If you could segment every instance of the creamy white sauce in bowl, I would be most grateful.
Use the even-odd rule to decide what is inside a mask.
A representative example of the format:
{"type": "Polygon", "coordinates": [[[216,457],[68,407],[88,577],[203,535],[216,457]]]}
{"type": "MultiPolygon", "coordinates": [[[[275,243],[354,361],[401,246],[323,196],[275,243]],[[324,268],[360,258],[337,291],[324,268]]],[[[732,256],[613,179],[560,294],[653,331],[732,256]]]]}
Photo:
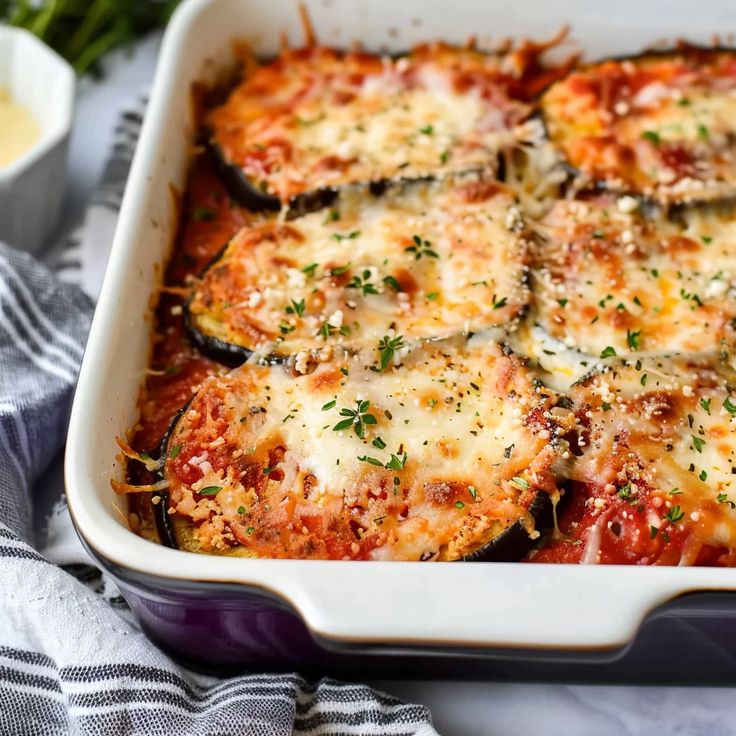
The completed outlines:
{"type": "Polygon", "coordinates": [[[25,107],[15,102],[6,88],[0,87],[0,169],[9,166],[34,147],[41,140],[41,129],[39,123],[30,111],[25,107]]]}

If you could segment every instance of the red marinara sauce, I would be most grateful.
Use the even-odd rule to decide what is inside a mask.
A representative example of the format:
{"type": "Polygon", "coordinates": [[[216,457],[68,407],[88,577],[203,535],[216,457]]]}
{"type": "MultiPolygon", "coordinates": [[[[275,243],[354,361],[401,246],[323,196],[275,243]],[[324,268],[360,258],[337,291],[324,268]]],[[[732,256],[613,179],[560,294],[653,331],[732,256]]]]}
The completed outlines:
{"type": "MultiPolygon", "coordinates": [[[[598,484],[574,482],[568,489],[568,497],[562,502],[558,517],[558,532],[543,543],[542,547],[529,554],[524,561],[540,563],[586,563],[654,565],[678,565],[690,528],[666,521],[657,528],[649,524],[653,497],[645,493],[630,498],[624,490],[613,496],[598,484]]],[[[725,566],[733,564],[726,549],[703,544],[695,562],[696,565],[713,566],[725,566]]]]}

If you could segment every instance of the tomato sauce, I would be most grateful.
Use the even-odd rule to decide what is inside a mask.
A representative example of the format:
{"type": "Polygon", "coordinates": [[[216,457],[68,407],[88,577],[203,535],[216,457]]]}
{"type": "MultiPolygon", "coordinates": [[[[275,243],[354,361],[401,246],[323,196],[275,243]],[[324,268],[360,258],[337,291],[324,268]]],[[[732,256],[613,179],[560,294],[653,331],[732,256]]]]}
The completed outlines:
{"type": "Polygon", "coordinates": [[[186,297],[186,285],[201,272],[239,229],[254,219],[254,215],[231,200],[215,172],[213,164],[206,153],[199,153],[195,158],[189,176],[181,213],[181,223],[156,313],[151,362],[140,400],[141,413],[131,445],[135,450],[155,455],[174,417],[192,396],[196,388],[206,376],[223,370],[222,366],[199,353],[187,337],[182,314],[182,306],[186,297]]]}

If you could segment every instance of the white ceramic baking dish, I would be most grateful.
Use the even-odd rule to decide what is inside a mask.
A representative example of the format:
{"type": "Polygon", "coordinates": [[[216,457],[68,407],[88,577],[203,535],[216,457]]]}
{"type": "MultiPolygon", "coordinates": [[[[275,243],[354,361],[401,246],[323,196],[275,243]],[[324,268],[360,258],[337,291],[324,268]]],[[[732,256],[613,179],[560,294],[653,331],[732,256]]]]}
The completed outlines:
{"type": "MultiPolygon", "coordinates": [[[[78,530],[87,547],[117,576],[129,601],[154,637],[178,652],[211,661],[239,661],[253,655],[244,650],[232,658],[210,641],[197,649],[182,643],[209,621],[222,638],[225,630],[241,632],[250,625],[244,612],[249,600],[264,615],[277,610],[289,618],[291,630],[302,626],[327,650],[400,651],[416,646],[427,652],[467,651],[612,652],[630,642],[650,610],[690,591],[736,591],[736,571],[728,569],[504,564],[363,563],[243,559],[197,555],[153,545],[126,529],[125,501],[111,491],[109,477],[122,477],[114,437],[127,431],[137,419],[136,401],[149,354],[150,304],[177,224],[171,186],[183,188],[194,127],[188,90],[194,81],[210,81],[233,63],[231,41],[244,38],[261,54],[274,54],[283,31],[297,44],[303,39],[296,3],[291,0],[187,0],[176,13],[164,40],[148,113],[128,183],[114,243],[79,380],[70,426],[66,465],[67,499],[78,530]]],[[[589,57],[636,52],[664,37],[710,42],[713,32],[733,27],[730,0],[672,1],[665,5],[626,0],[613,3],[590,0],[563,0],[544,4],[531,0],[459,0],[455,2],[370,0],[312,0],[307,8],[322,43],[346,46],[357,38],[369,49],[403,50],[417,41],[438,38],[461,43],[472,33],[483,43],[508,36],[546,38],[567,23],[589,57]]]]}

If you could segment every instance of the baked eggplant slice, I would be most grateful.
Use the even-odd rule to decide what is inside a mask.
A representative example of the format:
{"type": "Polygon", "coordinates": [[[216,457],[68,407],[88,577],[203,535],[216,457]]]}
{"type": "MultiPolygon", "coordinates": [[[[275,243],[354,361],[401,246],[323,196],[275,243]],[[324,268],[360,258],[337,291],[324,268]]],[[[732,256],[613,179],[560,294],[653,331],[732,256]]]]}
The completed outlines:
{"type": "Polygon", "coordinates": [[[501,327],[512,328],[528,303],[527,270],[528,255],[527,230],[513,195],[500,183],[473,175],[455,181],[425,182],[393,186],[380,196],[360,187],[344,191],[332,209],[287,222],[277,220],[242,230],[196,284],[184,312],[192,338],[202,348],[231,364],[245,359],[252,353],[276,359],[294,355],[297,368],[302,373],[317,355],[341,346],[359,350],[389,339],[403,343],[501,327]]]}
{"type": "Polygon", "coordinates": [[[736,51],[688,47],[674,51],[606,61],[573,71],[568,77],[552,85],[542,98],[541,105],[550,137],[562,150],[570,165],[582,175],[584,181],[617,191],[639,193],[664,202],[688,202],[733,196],[736,191],[736,168],[733,157],[736,134],[736,51]]]}
{"type": "Polygon", "coordinates": [[[494,170],[499,151],[515,142],[514,128],[530,114],[531,106],[514,96],[510,88],[518,84],[505,57],[437,44],[420,47],[407,56],[391,58],[361,53],[345,53],[322,47],[287,52],[271,63],[258,68],[233,90],[226,102],[210,114],[211,144],[223,162],[234,171],[227,177],[234,195],[250,206],[259,198],[264,207],[273,208],[278,202],[296,204],[308,192],[319,203],[335,189],[350,183],[419,178],[467,170],[494,170]]]}
{"type": "Polygon", "coordinates": [[[187,520],[187,546],[198,551],[251,554],[260,557],[331,559],[420,560],[494,559],[495,549],[506,560],[513,545],[539,537],[534,514],[539,517],[540,496],[558,497],[557,477],[566,464],[565,439],[575,418],[569,410],[554,407],[558,396],[537,382],[517,357],[493,343],[476,340],[433,342],[402,357],[402,364],[379,373],[352,357],[321,364],[311,374],[295,376],[282,366],[245,365],[228,374],[207,379],[174,428],[168,442],[164,472],[170,500],[169,513],[187,520]],[[511,529],[513,538],[499,545],[500,535],[511,529]]]}
{"type": "Polygon", "coordinates": [[[583,428],[576,459],[571,471],[571,497],[558,517],[559,532],[530,557],[534,561],[677,565],[736,565],[736,398],[733,372],[723,363],[681,356],[621,361],[617,359],[574,385],[569,395],[583,428]]]}
{"type": "Polygon", "coordinates": [[[533,270],[534,320],[553,337],[572,347],[596,357],[665,352],[715,352],[719,349],[733,350],[736,312],[736,212],[731,204],[684,208],[668,218],[654,210],[643,214],[636,198],[604,196],[590,201],[558,201],[542,222],[544,238],[537,240],[536,264],[533,270]]]}

